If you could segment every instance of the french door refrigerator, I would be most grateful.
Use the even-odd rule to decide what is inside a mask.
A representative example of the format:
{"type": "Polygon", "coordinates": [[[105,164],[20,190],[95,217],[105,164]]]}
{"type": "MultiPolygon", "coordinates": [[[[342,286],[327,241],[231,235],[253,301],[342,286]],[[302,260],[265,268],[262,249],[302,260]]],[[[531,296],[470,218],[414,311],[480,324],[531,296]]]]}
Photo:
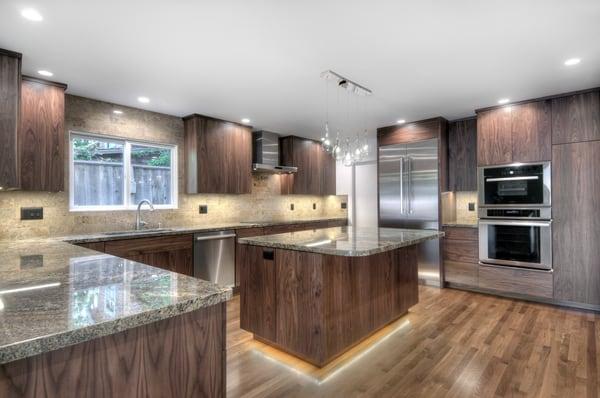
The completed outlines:
{"type": "MultiPolygon", "coordinates": [[[[379,182],[379,227],[421,229],[439,229],[439,191],[438,176],[439,172],[438,151],[438,139],[431,139],[415,142],[382,146],[378,150],[379,162],[378,174],[379,182]]],[[[418,269],[420,282],[430,285],[440,286],[440,243],[437,239],[421,243],[418,247],[418,269]]]]}

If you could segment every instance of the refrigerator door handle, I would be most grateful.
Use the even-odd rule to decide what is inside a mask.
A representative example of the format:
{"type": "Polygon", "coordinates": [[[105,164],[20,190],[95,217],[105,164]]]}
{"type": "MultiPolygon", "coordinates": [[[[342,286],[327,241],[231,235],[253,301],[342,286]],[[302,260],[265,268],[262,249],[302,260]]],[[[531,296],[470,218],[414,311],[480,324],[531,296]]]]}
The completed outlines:
{"type": "Polygon", "coordinates": [[[404,209],[404,157],[400,157],[400,209],[400,214],[403,215],[405,214],[404,209]]]}
{"type": "Polygon", "coordinates": [[[408,156],[407,159],[407,183],[408,187],[406,195],[407,195],[407,214],[413,214],[412,203],[412,177],[413,179],[412,172],[412,157],[408,156]]]}

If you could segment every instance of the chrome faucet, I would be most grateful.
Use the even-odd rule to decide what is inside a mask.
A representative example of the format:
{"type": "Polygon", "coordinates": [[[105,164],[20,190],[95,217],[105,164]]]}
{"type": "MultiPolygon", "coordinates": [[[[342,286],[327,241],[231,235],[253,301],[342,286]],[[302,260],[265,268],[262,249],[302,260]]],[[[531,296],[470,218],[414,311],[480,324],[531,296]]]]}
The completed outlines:
{"type": "Polygon", "coordinates": [[[144,225],[146,225],[146,222],[142,221],[141,218],[141,208],[144,203],[148,204],[150,209],[150,211],[154,211],[154,207],[152,203],[148,199],[144,199],[139,202],[137,207],[136,222],[136,230],[141,230],[144,225]]]}

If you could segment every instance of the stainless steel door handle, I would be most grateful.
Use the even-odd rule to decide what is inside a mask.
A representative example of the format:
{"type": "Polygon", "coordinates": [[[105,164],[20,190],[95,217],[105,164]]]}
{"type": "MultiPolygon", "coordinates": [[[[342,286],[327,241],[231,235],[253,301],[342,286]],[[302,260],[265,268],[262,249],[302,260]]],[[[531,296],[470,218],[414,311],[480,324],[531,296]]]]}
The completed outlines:
{"type": "Polygon", "coordinates": [[[405,214],[404,201],[404,157],[401,157],[400,160],[400,214],[403,215],[405,214]]]}
{"type": "Polygon", "coordinates": [[[236,236],[236,234],[228,234],[226,235],[214,235],[208,236],[196,237],[196,241],[216,240],[218,240],[230,238],[235,238],[236,236]]]}
{"type": "Polygon", "coordinates": [[[407,157],[407,165],[408,181],[407,200],[407,204],[408,214],[413,214],[412,203],[412,159],[409,155],[409,157],[407,157]]]}

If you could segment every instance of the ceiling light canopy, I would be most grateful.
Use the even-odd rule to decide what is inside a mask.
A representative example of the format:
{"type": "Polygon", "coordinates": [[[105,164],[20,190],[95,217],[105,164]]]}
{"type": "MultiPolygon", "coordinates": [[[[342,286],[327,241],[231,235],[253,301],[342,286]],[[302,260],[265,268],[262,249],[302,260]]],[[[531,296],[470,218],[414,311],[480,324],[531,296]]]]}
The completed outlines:
{"type": "Polygon", "coordinates": [[[146,104],[150,102],[150,99],[149,98],[144,96],[140,96],[139,98],[138,96],[138,100],[141,104],[142,103],[146,104]]]}
{"type": "Polygon", "coordinates": [[[565,66],[573,66],[578,64],[582,61],[581,60],[580,58],[569,58],[571,59],[567,59],[564,63],[565,66]]]}
{"type": "Polygon", "coordinates": [[[46,77],[50,77],[53,76],[53,73],[49,71],[45,70],[39,70],[38,73],[39,74],[46,77]]]}
{"type": "Polygon", "coordinates": [[[41,21],[43,20],[43,16],[36,10],[32,8],[26,8],[21,11],[21,15],[25,18],[31,21],[37,21],[35,22],[41,21]]]}
{"type": "Polygon", "coordinates": [[[498,100],[498,104],[502,104],[500,105],[506,104],[510,102],[510,99],[506,98],[501,98],[503,99],[498,100]]]}

